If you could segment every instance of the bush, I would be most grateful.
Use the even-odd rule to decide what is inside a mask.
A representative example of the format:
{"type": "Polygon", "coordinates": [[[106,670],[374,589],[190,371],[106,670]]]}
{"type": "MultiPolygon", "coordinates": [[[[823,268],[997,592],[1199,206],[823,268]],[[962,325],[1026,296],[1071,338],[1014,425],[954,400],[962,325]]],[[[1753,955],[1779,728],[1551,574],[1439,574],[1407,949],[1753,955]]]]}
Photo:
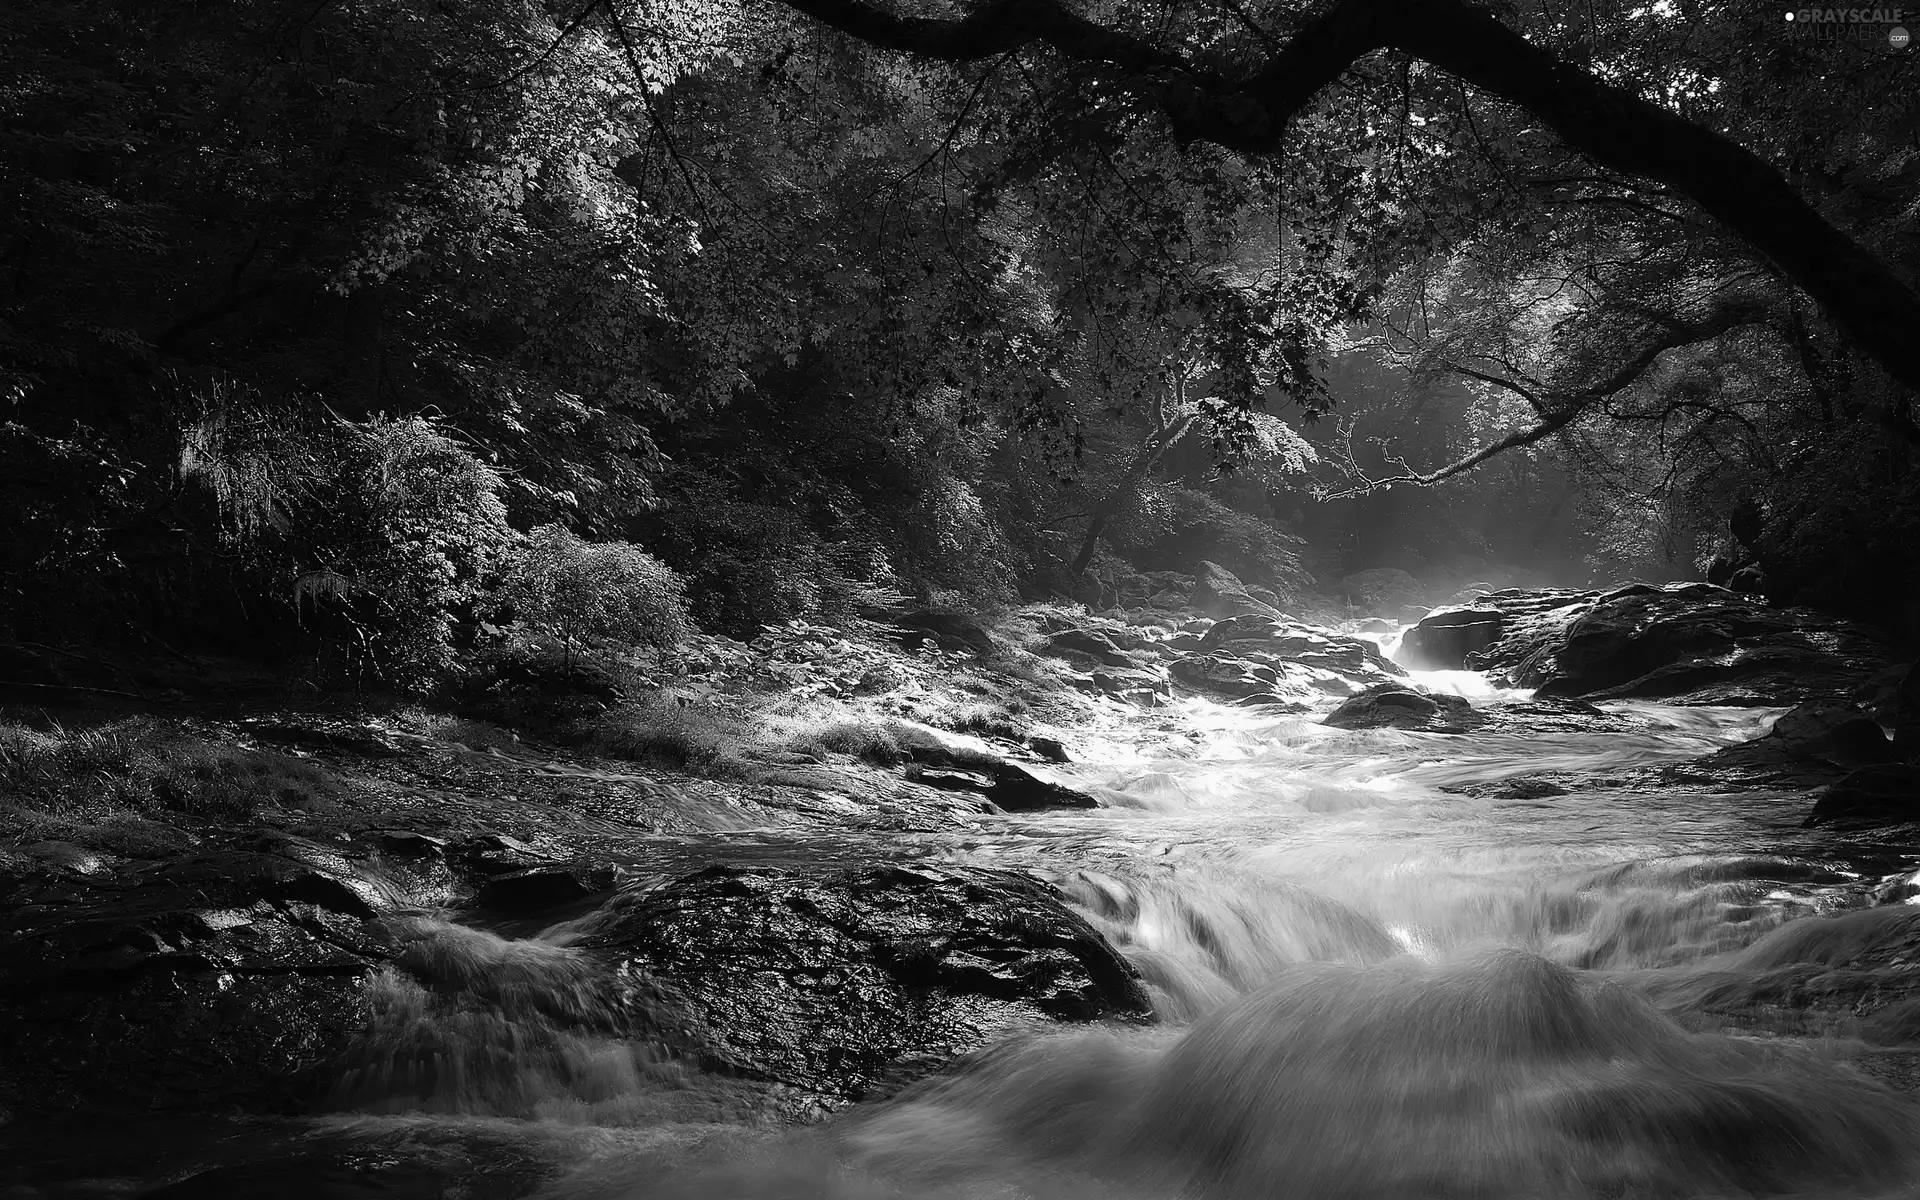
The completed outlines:
{"type": "Polygon", "coordinates": [[[604,662],[516,639],[480,650],[450,697],[463,715],[517,728],[566,725],[604,712],[625,700],[628,683],[604,662]]]}
{"type": "Polygon", "coordinates": [[[902,515],[897,535],[901,540],[903,569],[924,602],[937,604],[942,593],[953,598],[949,602],[967,610],[1007,604],[1017,599],[1016,577],[1024,560],[1010,545],[972,486],[964,480],[946,475],[928,465],[913,488],[914,502],[902,515]]]}
{"type": "Polygon", "coordinates": [[[624,542],[588,543],[559,525],[547,525],[530,532],[510,559],[499,598],[511,604],[523,621],[549,631],[569,646],[579,638],[605,638],[665,648],[675,645],[687,634],[689,622],[684,583],[678,574],[634,545],[624,542]]]}
{"type": "Polygon", "coordinates": [[[505,485],[500,475],[438,427],[421,418],[409,418],[354,427],[327,452],[278,547],[292,560],[294,602],[322,639],[321,675],[339,673],[356,680],[373,678],[410,692],[424,691],[452,671],[455,612],[475,601],[513,539],[499,493],[505,485]]]}
{"type": "Polygon", "coordinates": [[[864,535],[830,543],[798,513],[785,508],[737,499],[720,481],[683,469],[662,486],[667,503],[630,523],[632,529],[686,580],[691,617],[701,628],[749,641],[768,625],[782,625],[795,619],[846,620],[864,607],[887,601],[893,580],[884,554],[864,535]]]}
{"type": "Polygon", "coordinates": [[[822,603],[822,578],[832,566],[819,537],[794,514],[764,505],[745,503],[718,496],[691,497],[656,516],[662,550],[689,579],[693,616],[703,628],[750,640],[764,626],[820,614],[822,603]]]}
{"type": "Polygon", "coordinates": [[[397,714],[401,723],[412,732],[444,742],[455,743],[477,751],[493,750],[516,751],[523,749],[519,736],[510,730],[488,721],[414,709],[397,714]]]}

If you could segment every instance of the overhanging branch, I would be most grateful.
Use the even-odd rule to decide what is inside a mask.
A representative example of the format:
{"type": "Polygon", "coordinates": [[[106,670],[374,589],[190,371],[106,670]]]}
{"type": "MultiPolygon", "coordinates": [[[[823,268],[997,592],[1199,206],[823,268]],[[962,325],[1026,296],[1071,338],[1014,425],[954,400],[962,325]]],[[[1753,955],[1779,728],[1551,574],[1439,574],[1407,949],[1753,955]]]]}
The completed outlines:
{"type": "Polygon", "coordinates": [[[1708,341],[1738,328],[1767,322],[1773,314],[1767,307],[1746,303],[1728,304],[1693,322],[1670,319],[1659,323],[1660,335],[1647,341],[1637,353],[1604,378],[1582,388],[1557,395],[1544,395],[1501,378],[1456,365],[1447,369],[1503,388],[1521,396],[1540,415],[1537,420],[1428,473],[1409,469],[1401,474],[1371,479],[1354,468],[1361,481],[1353,487],[1325,495],[1322,499],[1347,499],[1394,485],[1432,486],[1462,474],[1503,453],[1543,441],[1635,383],[1669,350],[1708,341]]]}
{"type": "Polygon", "coordinates": [[[1289,120],[1358,59],[1381,49],[1400,49],[1529,112],[1598,164],[1625,174],[1666,183],[1762,252],[1817,302],[1860,348],[1909,389],[1920,390],[1920,357],[1910,353],[1913,331],[1920,328],[1920,296],[1881,259],[1824,219],[1776,170],[1735,142],[1558,59],[1464,0],[1342,0],[1305,25],[1252,75],[1236,83],[1129,33],[1097,25],[1053,0],[993,0],[956,19],[899,16],[862,0],[781,0],[787,5],[863,41],[895,51],[953,61],[971,61],[1041,42],[1066,59],[1092,68],[1160,107],[1181,140],[1206,140],[1251,157],[1275,152],[1289,120]]]}

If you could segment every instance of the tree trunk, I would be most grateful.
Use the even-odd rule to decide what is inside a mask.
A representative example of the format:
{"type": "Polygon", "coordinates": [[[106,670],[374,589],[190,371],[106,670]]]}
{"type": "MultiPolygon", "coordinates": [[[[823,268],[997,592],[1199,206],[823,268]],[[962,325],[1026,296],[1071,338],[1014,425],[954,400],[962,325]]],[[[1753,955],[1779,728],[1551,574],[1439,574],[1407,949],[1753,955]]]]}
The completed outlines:
{"type": "Polygon", "coordinates": [[[1198,418],[1196,414],[1186,414],[1160,429],[1143,445],[1121,480],[1110,493],[1095,505],[1080,549],[1069,568],[1071,578],[1077,579],[1089,568],[1103,530],[1145,478],[1165,451],[1187,432],[1198,418]]]}
{"type": "Polygon", "coordinates": [[[1128,479],[1095,506],[1080,548],[1069,568],[1070,577],[1076,579],[1087,571],[1096,552],[1098,542],[1106,526],[1118,511],[1120,506],[1137,485],[1137,481],[1128,479]]]}

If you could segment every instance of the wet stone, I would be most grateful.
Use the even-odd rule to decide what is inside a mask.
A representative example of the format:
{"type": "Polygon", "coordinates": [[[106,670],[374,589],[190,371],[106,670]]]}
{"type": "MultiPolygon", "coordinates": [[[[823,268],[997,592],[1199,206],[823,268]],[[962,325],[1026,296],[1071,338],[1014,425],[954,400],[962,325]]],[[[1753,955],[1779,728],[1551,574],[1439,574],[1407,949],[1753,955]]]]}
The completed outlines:
{"type": "Polygon", "coordinates": [[[1154,671],[1135,669],[1105,671],[1097,670],[1092,673],[1092,680],[1099,689],[1106,694],[1118,696],[1131,691],[1163,692],[1168,690],[1168,684],[1164,676],[1154,671]]]}
{"type": "Polygon", "coordinates": [[[1485,723],[1486,718],[1475,711],[1465,698],[1443,694],[1424,694],[1411,690],[1406,685],[1384,684],[1367,689],[1345,701],[1324,719],[1323,723],[1332,727],[1346,729],[1390,728],[1443,733],[1461,733],[1485,723]]]}
{"type": "Polygon", "coordinates": [[[986,796],[1003,810],[1018,811],[1046,808],[1095,808],[1099,806],[1094,797],[1030,769],[1011,763],[1002,763],[995,772],[992,786],[985,792],[986,796]]]}
{"type": "Polygon", "coordinates": [[[1920,822],[1920,766],[1908,764],[1882,764],[1859,768],[1842,777],[1823,792],[1805,822],[1809,826],[1833,824],[1900,824],[1920,822]]]}
{"type": "Polygon", "coordinates": [[[1494,593],[1479,602],[1502,612],[1509,629],[1477,659],[1510,685],[1537,688],[1540,695],[1594,699],[1647,698],[1694,705],[1791,705],[1809,702],[1839,704],[1891,663],[1891,651],[1877,630],[1808,609],[1780,608],[1703,583],[1664,588],[1637,584],[1601,596],[1494,593]],[[1542,612],[1538,606],[1550,600],[1559,606],[1542,612]]]}
{"type": "Polygon", "coordinates": [[[1236,575],[1218,564],[1203,561],[1192,594],[1191,602],[1194,608],[1211,616],[1223,618],[1241,615],[1253,615],[1259,617],[1284,618],[1285,614],[1272,605],[1256,597],[1236,575]]]}
{"type": "Polygon", "coordinates": [[[1466,668],[1471,657],[1499,640],[1504,632],[1506,620],[1498,609],[1471,607],[1439,608],[1423,618],[1403,636],[1400,653],[1409,666],[1424,670],[1457,670],[1466,668]]]}
{"type": "Polygon", "coordinates": [[[1065,744],[1058,739],[1037,735],[1028,737],[1027,744],[1030,750],[1046,760],[1057,763],[1067,763],[1072,760],[1065,744]]]}
{"type": "Polygon", "coordinates": [[[453,856],[468,870],[482,876],[513,874],[551,863],[552,856],[516,838],[498,833],[486,833],[471,837],[450,848],[453,856]]]}
{"type": "Polygon", "coordinates": [[[576,903],[611,889],[617,880],[612,867],[592,864],[566,864],[532,869],[492,877],[481,883],[474,901],[482,908],[501,913],[518,914],[535,913],[576,903]]]}
{"type": "Polygon", "coordinates": [[[21,882],[0,925],[0,1109],[52,1113],[79,1108],[107,1112],[238,1106],[261,1113],[299,1108],[312,1096],[321,1072],[366,1020],[368,985],[394,950],[377,919],[400,889],[370,868],[318,845],[280,840],[278,846],[299,851],[313,861],[243,849],[213,850],[97,881],[50,873],[21,882]]]}
{"type": "Polygon", "coordinates": [[[1053,635],[1049,640],[1049,649],[1055,651],[1070,651],[1088,655],[1105,665],[1117,667],[1131,667],[1134,661],[1129,653],[1116,644],[1112,637],[1106,633],[1091,629],[1077,628],[1062,631],[1053,635]]]}
{"type": "Polygon", "coordinates": [[[837,869],[715,866],[645,891],[622,895],[585,920],[578,945],[606,959],[623,978],[646,982],[672,993],[713,1065],[847,1099],[859,1097],[904,1061],[934,1062],[976,1049],[1001,1034],[1041,1021],[1146,1020],[1151,1010],[1135,970],[1045,885],[1027,876],[1004,872],[880,866],[837,869]]]}

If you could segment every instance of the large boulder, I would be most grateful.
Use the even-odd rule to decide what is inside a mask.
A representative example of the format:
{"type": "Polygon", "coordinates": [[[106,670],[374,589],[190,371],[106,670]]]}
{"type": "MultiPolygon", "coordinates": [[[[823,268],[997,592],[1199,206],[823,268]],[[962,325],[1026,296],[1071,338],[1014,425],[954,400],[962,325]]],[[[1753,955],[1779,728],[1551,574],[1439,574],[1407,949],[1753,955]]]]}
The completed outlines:
{"type": "Polygon", "coordinates": [[[1178,659],[1171,664],[1170,671],[1175,680],[1193,689],[1230,698],[1238,698],[1266,693],[1279,683],[1279,675],[1272,667],[1255,664],[1237,657],[1211,654],[1199,654],[1178,659]]]}
{"type": "Polygon", "coordinates": [[[1345,688],[1328,690],[1344,697],[1371,685],[1405,677],[1407,671],[1381,654],[1378,644],[1371,639],[1335,633],[1325,629],[1283,619],[1243,616],[1216,622],[1202,638],[1202,653],[1235,657],[1283,672],[1301,668],[1343,680],[1345,688]]]}
{"type": "Polygon", "coordinates": [[[1428,694],[1404,684],[1383,684],[1369,688],[1345,701],[1324,719],[1323,724],[1337,728],[1354,730],[1361,729],[1388,728],[1454,734],[1463,733],[1487,722],[1463,697],[1445,694],[1428,694]]]}
{"type": "Polygon", "coordinates": [[[1767,735],[1723,748],[1693,765],[1702,770],[1756,785],[1771,783],[1786,787],[1813,787],[1830,782],[1854,768],[1892,761],[1894,752],[1880,725],[1861,709],[1818,701],[1800,705],[1777,718],[1767,735]]]}
{"type": "Polygon", "coordinates": [[[1009,811],[1028,811],[1047,808],[1094,808],[1100,806],[1093,796],[1068,785],[1042,771],[1009,762],[1004,762],[996,768],[991,783],[984,794],[1000,808],[1009,811]]]}
{"type": "Polygon", "coordinates": [[[958,790],[976,791],[1006,810],[1029,810],[1049,807],[1098,808],[1098,800],[1035,768],[1013,762],[981,740],[906,721],[894,721],[887,726],[889,733],[913,763],[948,773],[937,776],[943,786],[958,790]]]}
{"type": "MultiPolygon", "coordinates": [[[[1810,701],[1842,704],[1860,684],[1891,664],[1891,652],[1879,633],[1865,626],[1806,609],[1776,608],[1705,583],[1668,587],[1633,585],[1598,597],[1558,595],[1555,609],[1520,620],[1507,616],[1507,634],[1475,660],[1509,685],[1536,688],[1542,696],[1578,696],[1590,699],[1655,698],[1681,704],[1794,705],[1810,701]]],[[[1501,592],[1482,601],[1503,609],[1501,592]]]]}
{"type": "Polygon", "coordinates": [[[883,1080],[928,1069],[1021,1026],[1052,1020],[1149,1019],[1151,1007],[1135,970],[1047,886],[1020,874],[904,866],[814,868],[715,866],[615,900],[581,923],[577,944],[607,960],[619,976],[671,994],[690,1041],[697,1037],[710,1065],[832,1096],[857,1099],[883,1080]]]}
{"type": "Polygon", "coordinates": [[[1279,609],[1254,597],[1243,582],[1229,570],[1213,562],[1203,562],[1191,595],[1192,606],[1199,611],[1215,618],[1225,618],[1240,615],[1260,616],[1280,620],[1288,619],[1279,609]]]}
{"type": "Polygon", "coordinates": [[[1263,697],[1264,701],[1303,710],[1316,707],[1329,699],[1342,699],[1371,686],[1406,677],[1405,669],[1382,656],[1376,643],[1369,639],[1336,633],[1283,618],[1244,613],[1217,621],[1199,638],[1198,651],[1170,664],[1174,679],[1188,687],[1228,699],[1263,697]]]}
{"type": "Polygon", "coordinates": [[[1897,663],[1884,669],[1862,683],[1851,692],[1848,698],[1851,705],[1860,709],[1897,732],[1900,726],[1901,687],[1915,664],[1897,663]]]}
{"type": "Polygon", "coordinates": [[[1476,654],[1474,668],[1487,671],[1499,679],[1509,680],[1534,669],[1541,660],[1550,660],[1553,652],[1563,642],[1568,626],[1591,608],[1600,593],[1565,589],[1505,590],[1486,593],[1473,600],[1470,606],[1477,610],[1499,612],[1503,629],[1499,639],[1476,654]]]}
{"type": "Polygon", "coordinates": [[[1433,610],[1402,636],[1399,660],[1416,670],[1457,670],[1466,668],[1470,656],[1477,654],[1499,640],[1504,632],[1505,617],[1498,609],[1486,607],[1450,607],[1433,610]]]}
{"type": "MultiPolygon", "coordinates": [[[[1145,697],[1157,697],[1169,695],[1171,690],[1167,676],[1156,669],[1116,669],[1094,671],[1091,675],[1092,684],[1101,694],[1137,701],[1145,697]]],[[[1145,704],[1150,706],[1158,701],[1146,699],[1145,704]]]]}
{"type": "Polygon", "coordinates": [[[1757,566],[1747,566],[1734,571],[1729,578],[1726,585],[1729,590],[1745,595],[1764,596],[1768,590],[1767,578],[1762,570],[1757,566]]]}
{"type": "Polygon", "coordinates": [[[0,1091],[0,1114],[221,1109],[266,1113],[298,1108],[313,1100],[329,1079],[326,1073],[368,1020],[370,984],[395,950],[379,918],[403,898],[390,879],[320,843],[275,837],[149,865],[33,872],[13,885],[0,924],[0,1091]]]}
{"type": "Polygon", "coordinates": [[[1086,655],[1105,665],[1123,667],[1134,666],[1134,660],[1107,632],[1085,628],[1069,628],[1054,634],[1048,639],[1048,650],[1054,652],[1071,652],[1086,655]]]}
{"type": "Polygon", "coordinates": [[[1311,709],[1330,699],[1345,699],[1364,688],[1405,677],[1405,668],[1381,655],[1379,645],[1366,637],[1353,637],[1273,616],[1242,614],[1216,621],[1200,639],[1199,652],[1172,663],[1173,677],[1189,687],[1233,700],[1269,694],[1269,702],[1311,709]]]}
{"type": "Polygon", "coordinates": [[[1785,754],[1798,758],[1819,758],[1844,766],[1855,767],[1887,762],[1893,759],[1893,747],[1876,721],[1857,709],[1818,703],[1797,706],[1776,720],[1766,740],[1776,741],[1785,754]]]}
{"type": "Polygon", "coordinates": [[[1820,796],[1805,822],[1809,826],[1832,824],[1855,824],[1876,825],[1920,823],[1920,766],[1909,764],[1883,764],[1858,768],[1829,786],[1820,796]]]}

